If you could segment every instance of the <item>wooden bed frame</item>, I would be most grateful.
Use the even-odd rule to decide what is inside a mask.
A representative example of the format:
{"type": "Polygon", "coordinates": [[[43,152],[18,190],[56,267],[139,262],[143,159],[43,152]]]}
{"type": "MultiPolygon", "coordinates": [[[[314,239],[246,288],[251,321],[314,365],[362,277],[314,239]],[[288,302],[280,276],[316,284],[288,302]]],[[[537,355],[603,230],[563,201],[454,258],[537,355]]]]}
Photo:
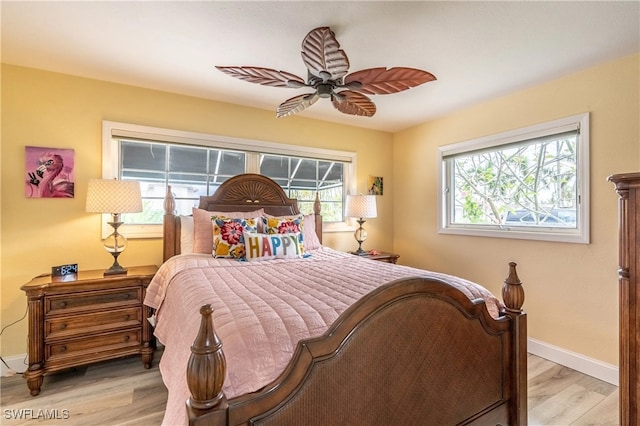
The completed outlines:
{"type": "MultiPolygon", "coordinates": [[[[323,336],[300,341],[289,365],[277,379],[259,391],[229,399],[222,392],[226,364],[220,340],[215,333],[210,304],[201,307],[202,320],[187,368],[187,380],[191,394],[186,406],[191,425],[331,425],[354,424],[377,425],[401,424],[440,425],[450,424],[503,425],[527,425],[527,344],[526,315],[522,309],[525,295],[514,264],[510,263],[502,291],[505,308],[497,320],[491,317],[483,300],[470,301],[463,293],[443,282],[424,278],[409,278],[388,283],[361,299],[344,312],[323,336]]],[[[263,207],[267,213],[277,215],[298,213],[297,202],[287,198],[278,184],[262,175],[246,174],[234,177],[223,183],[212,197],[202,197],[200,207],[212,211],[248,211],[263,207]]],[[[179,219],[173,214],[174,204],[170,191],[166,201],[164,253],[165,259],[179,252],[179,219]]],[[[315,209],[318,238],[322,238],[320,208],[316,201],[315,209]]]]}

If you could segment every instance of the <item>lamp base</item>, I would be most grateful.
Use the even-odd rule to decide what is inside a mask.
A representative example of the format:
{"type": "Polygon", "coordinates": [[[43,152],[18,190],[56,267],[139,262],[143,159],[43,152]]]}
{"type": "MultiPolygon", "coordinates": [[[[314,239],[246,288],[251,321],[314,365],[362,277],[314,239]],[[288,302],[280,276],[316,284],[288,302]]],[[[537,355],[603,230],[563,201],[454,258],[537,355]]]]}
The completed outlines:
{"type": "Polygon", "coordinates": [[[123,267],[116,263],[109,268],[109,269],[104,271],[103,275],[105,276],[118,275],[122,274],[126,275],[128,270],[128,269],[123,267]]]}
{"type": "Polygon", "coordinates": [[[361,249],[360,247],[359,249],[355,251],[351,251],[350,254],[358,255],[360,256],[364,256],[369,254],[369,252],[361,249]]]}
{"type": "Polygon", "coordinates": [[[113,213],[113,222],[107,222],[114,228],[114,232],[105,239],[104,244],[106,251],[112,255],[114,259],[114,263],[109,269],[104,272],[104,276],[127,274],[127,268],[122,267],[118,262],[118,257],[125,249],[127,245],[127,241],[124,235],[118,233],[118,227],[124,223],[120,221],[120,213],[113,213]]]}
{"type": "Polygon", "coordinates": [[[362,249],[362,243],[367,239],[368,235],[367,231],[363,228],[363,224],[366,222],[363,218],[359,218],[356,222],[360,225],[353,235],[358,243],[358,250],[351,252],[353,254],[363,256],[368,254],[368,252],[362,249]]]}

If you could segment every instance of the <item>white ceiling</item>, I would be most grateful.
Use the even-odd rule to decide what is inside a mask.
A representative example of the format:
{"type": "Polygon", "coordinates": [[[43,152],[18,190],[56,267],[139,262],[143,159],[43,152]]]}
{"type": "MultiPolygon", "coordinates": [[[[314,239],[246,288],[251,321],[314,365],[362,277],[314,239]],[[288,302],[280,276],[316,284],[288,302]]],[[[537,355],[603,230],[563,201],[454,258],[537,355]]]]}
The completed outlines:
{"type": "Polygon", "coordinates": [[[1,54],[2,62],[240,104],[274,111],[279,103],[309,89],[285,89],[262,86],[234,79],[216,70],[214,65],[238,65],[261,66],[290,72],[306,79],[306,70],[300,56],[300,42],[312,28],[330,25],[350,61],[350,71],[382,66],[404,66],[424,69],[436,75],[436,81],[396,94],[372,97],[378,108],[373,118],[347,116],[335,110],[325,98],[298,115],[358,126],[395,132],[463,107],[626,55],[640,51],[640,1],[539,2],[535,1],[492,2],[380,1],[168,1],[40,2],[3,0],[1,4],[2,34],[1,54]]]}

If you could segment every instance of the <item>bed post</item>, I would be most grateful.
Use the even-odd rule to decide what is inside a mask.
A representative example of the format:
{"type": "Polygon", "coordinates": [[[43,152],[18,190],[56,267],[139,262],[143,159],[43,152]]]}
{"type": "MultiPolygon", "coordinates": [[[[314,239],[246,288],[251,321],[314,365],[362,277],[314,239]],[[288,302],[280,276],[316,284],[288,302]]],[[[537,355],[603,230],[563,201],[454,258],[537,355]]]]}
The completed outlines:
{"type": "Polygon", "coordinates": [[[321,203],[319,198],[319,194],[320,193],[316,192],[315,200],[313,206],[313,210],[315,218],[315,230],[319,240],[321,244],[323,240],[322,230],[323,226],[321,212],[321,203]]]}
{"type": "Polygon", "coordinates": [[[502,295],[505,306],[504,314],[511,318],[513,325],[512,329],[513,347],[512,346],[513,355],[512,360],[515,365],[510,365],[511,383],[514,394],[512,396],[514,400],[515,404],[511,404],[512,410],[510,417],[516,425],[527,425],[527,331],[526,314],[522,308],[525,296],[522,284],[517,274],[515,262],[509,262],[509,275],[504,281],[502,289],[502,295]]]}
{"type": "Polygon", "coordinates": [[[216,407],[224,409],[219,412],[222,417],[226,414],[225,406],[226,402],[222,389],[226,373],[226,361],[222,348],[222,344],[214,329],[212,317],[213,309],[210,303],[202,306],[200,310],[201,318],[200,328],[191,348],[191,353],[187,367],[187,382],[191,395],[187,401],[187,411],[189,416],[190,424],[196,424],[196,419],[202,416],[203,411],[216,407]]]}
{"type": "Polygon", "coordinates": [[[176,219],[174,214],[175,210],[175,200],[171,190],[171,185],[168,185],[164,203],[163,232],[163,262],[167,260],[171,257],[176,254],[175,248],[176,234],[176,219]]]}

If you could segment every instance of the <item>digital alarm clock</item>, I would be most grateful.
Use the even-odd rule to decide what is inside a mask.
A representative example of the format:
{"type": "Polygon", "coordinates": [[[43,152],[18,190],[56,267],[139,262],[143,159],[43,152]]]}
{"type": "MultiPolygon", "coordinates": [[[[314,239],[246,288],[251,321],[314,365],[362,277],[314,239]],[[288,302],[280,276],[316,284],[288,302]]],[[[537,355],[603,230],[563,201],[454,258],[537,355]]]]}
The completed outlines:
{"type": "Polygon", "coordinates": [[[54,266],[52,267],[51,276],[54,277],[64,277],[77,274],[78,270],[78,264],[65,264],[67,265],[54,266]]]}

